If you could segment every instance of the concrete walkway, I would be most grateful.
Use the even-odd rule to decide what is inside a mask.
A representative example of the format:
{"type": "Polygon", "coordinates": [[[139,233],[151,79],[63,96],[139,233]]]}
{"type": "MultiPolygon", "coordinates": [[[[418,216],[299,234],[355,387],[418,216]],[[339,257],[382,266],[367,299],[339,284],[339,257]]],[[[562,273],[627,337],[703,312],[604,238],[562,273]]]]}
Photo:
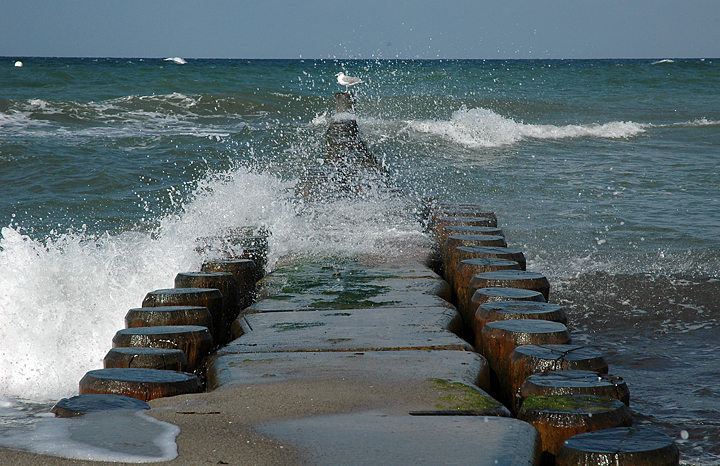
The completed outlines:
{"type": "Polygon", "coordinates": [[[260,284],[265,298],[247,310],[233,327],[239,337],[212,356],[207,375],[209,393],[153,400],[151,415],[182,427],[177,439],[180,456],[169,464],[444,464],[537,465],[540,444],[536,429],[509,416],[508,411],[484,391],[490,385],[487,361],[454,333],[461,331],[458,312],[441,297],[448,286],[431,271],[418,263],[397,267],[361,264],[347,260],[328,264],[288,264],[267,276],[260,284]]]}

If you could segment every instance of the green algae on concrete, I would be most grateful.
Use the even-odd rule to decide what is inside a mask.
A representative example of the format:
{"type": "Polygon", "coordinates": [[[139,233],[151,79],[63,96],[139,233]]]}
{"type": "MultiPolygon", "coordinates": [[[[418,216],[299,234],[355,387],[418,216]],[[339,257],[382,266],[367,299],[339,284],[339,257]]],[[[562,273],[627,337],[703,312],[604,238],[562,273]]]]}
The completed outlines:
{"type": "Polygon", "coordinates": [[[341,310],[362,308],[385,307],[401,307],[449,305],[450,295],[449,285],[443,279],[426,277],[414,278],[355,278],[322,280],[314,276],[312,280],[293,281],[274,284],[270,286],[260,283],[266,296],[242,312],[246,313],[297,310],[335,309],[341,310]]]}
{"type": "MultiPolygon", "coordinates": [[[[463,383],[444,379],[435,378],[427,380],[432,383],[434,389],[440,392],[442,396],[438,397],[438,402],[435,406],[437,409],[445,411],[485,411],[501,409],[503,405],[485,393],[482,392],[475,387],[463,383]]],[[[506,416],[510,416],[509,411],[506,416]]]]}
{"type": "Polygon", "coordinates": [[[357,257],[326,257],[321,259],[298,256],[277,266],[262,282],[269,283],[297,278],[300,279],[325,281],[330,278],[335,279],[344,279],[403,278],[440,278],[437,274],[419,262],[397,265],[372,263],[357,257]]]}
{"type": "Polygon", "coordinates": [[[243,312],[247,313],[292,310],[325,309],[347,309],[395,306],[406,307],[421,305],[438,305],[442,300],[450,301],[450,286],[436,274],[417,262],[414,268],[406,268],[384,264],[365,265],[358,258],[327,258],[330,264],[296,258],[292,262],[280,266],[258,283],[258,293],[261,299],[243,312]]]}
{"type": "Polygon", "coordinates": [[[291,322],[287,323],[283,322],[282,322],[271,325],[271,327],[277,332],[282,332],[294,330],[298,330],[325,325],[325,323],[321,322],[309,322],[303,323],[291,322]]]}
{"type": "Polygon", "coordinates": [[[390,287],[379,286],[375,285],[368,285],[356,290],[340,291],[326,290],[321,293],[324,295],[330,295],[335,297],[330,301],[323,299],[316,299],[310,303],[310,308],[324,309],[328,308],[337,309],[353,309],[358,308],[381,307],[401,304],[401,301],[372,301],[370,298],[385,294],[391,291],[390,287]]]}
{"type": "Polygon", "coordinates": [[[411,295],[407,293],[390,295],[386,297],[391,299],[368,299],[350,300],[345,297],[322,295],[299,294],[291,296],[283,295],[280,299],[268,298],[262,300],[243,310],[243,314],[291,311],[336,310],[363,309],[387,307],[402,308],[440,306],[453,307],[449,302],[440,297],[426,294],[418,293],[411,295]]]}

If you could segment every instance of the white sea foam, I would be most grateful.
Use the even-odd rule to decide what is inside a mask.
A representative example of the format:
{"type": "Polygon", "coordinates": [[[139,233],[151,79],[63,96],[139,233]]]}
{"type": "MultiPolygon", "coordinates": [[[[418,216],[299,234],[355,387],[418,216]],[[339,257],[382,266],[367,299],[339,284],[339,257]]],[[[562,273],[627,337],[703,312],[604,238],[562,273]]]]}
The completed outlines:
{"type": "Polygon", "coordinates": [[[42,418],[31,424],[19,424],[0,435],[0,446],[41,454],[82,460],[142,463],[168,461],[177,457],[177,447],[175,439],[180,430],[177,426],[157,420],[141,412],[122,410],[96,412],[73,418],[42,418]]]}
{"type": "Polygon", "coordinates": [[[116,237],[86,238],[79,234],[62,235],[45,244],[33,240],[11,227],[2,228],[0,242],[0,318],[8,324],[0,327],[0,337],[4,343],[0,353],[0,393],[14,397],[37,400],[53,400],[76,393],[79,380],[88,370],[102,368],[102,359],[111,346],[112,335],[123,326],[123,317],[129,308],[139,306],[148,288],[168,287],[172,284],[170,272],[165,270],[162,264],[178,266],[188,258],[159,241],[152,240],[148,234],[128,233],[116,237]]]}
{"type": "Polygon", "coordinates": [[[35,111],[40,111],[46,114],[53,114],[62,113],[61,109],[55,107],[47,101],[40,99],[30,99],[28,102],[29,108],[35,111]]]}
{"type": "Polygon", "coordinates": [[[130,419],[127,414],[104,412],[73,419],[48,418],[49,403],[41,413],[30,401],[48,403],[77,393],[78,382],[88,370],[100,368],[116,331],[123,328],[123,317],[129,308],[139,306],[145,294],[153,289],[172,287],[177,272],[199,270],[202,261],[215,256],[212,250],[200,255],[196,250],[197,238],[223,234],[228,228],[250,225],[264,226],[269,232],[269,266],[287,255],[373,255],[385,258],[416,256],[414,248],[427,246],[428,240],[421,232],[406,201],[379,192],[352,199],[338,199],[310,205],[292,197],[294,183],[238,168],[202,179],[180,212],[159,219],[160,227],[151,233],[127,232],[114,236],[93,237],[82,233],[60,234],[44,243],[32,239],[17,228],[3,227],[0,238],[0,321],[4,323],[0,330],[0,411],[0,446],[68,458],[131,462],[168,461],[176,456],[177,427],[149,419],[130,419]]]}
{"type": "Polygon", "coordinates": [[[0,135],[12,135],[21,134],[26,135],[41,133],[46,136],[48,128],[56,126],[46,121],[32,118],[32,111],[9,111],[8,113],[0,112],[0,135]]]}
{"type": "Polygon", "coordinates": [[[318,114],[313,118],[311,119],[310,124],[312,126],[326,126],[330,120],[331,116],[330,117],[329,112],[325,111],[324,113],[318,114]]]}
{"type": "Polygon", "coordinates": [[[631,122],[611,122],[603,124],[566,125],[562,126],[519,123],[512,119],[504,117],[488,109],[478,108],[468,109],[464,107],[453,113],[450,121],[436,120],[411,120],[406,122],[409,128],[415,131],[437,135],[467,147],[496,147],[514,144],[526,139],[561,139],[587,137],[604,138],[627,138],[635,136],[644,132],[647,125],[631,122]]]}
{"type": "Polygon", "coordinates": [[[182,65],[188,63],[183,58],[179,57],[170,57],[163,60],[165,61],[172,62],[182,65]]]}

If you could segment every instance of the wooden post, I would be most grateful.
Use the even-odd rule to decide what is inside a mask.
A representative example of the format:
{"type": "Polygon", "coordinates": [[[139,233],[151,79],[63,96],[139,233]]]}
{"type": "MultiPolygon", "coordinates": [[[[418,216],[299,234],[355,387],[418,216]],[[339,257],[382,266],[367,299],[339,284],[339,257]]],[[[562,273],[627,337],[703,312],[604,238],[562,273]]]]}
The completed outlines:
{"type": "Polygon", "coordinates": [[[499,270],[520,270],[519,264],[515,261],[498,258],[476,258],[462,261],[457,265],[453,278],[453,290],[455,299],[455,303],[467,326],[473,328],[474,313],[470,312],[470,300],[471,294],[475,292],[470,287],[470,281],[475,274],[499,270]]]}
{"type": "Polygon", "coordinates": [[[158,398],[198,392],[203,391],[197,375],[187,373],[165,370],[137,368],[114,368],[112,369],[102,369],[89,371],[79,382],[79,394],[111,394],[128,396],[146,401],[158,398]]]}
{"type": "Polygon", "coordinates": [[[559,371],[550,371],[534,374],[526,378],[519,390],[520,405],[525,398],[534,395],[546,395],[584,394],[615,398],[629,406],[630,394],[627,385],[621,377],[607,374],[599,374],[593,371],[579,370],[561,370],[559,371]]]}
{"type": "Polygon", "coordinates": [[[183,372],[187,372],[191,371],[189,364],[184,352],[179,349],[148,347],[117,347],[110,350],[106,355],[103,361],[103,368],[146,368],[162,370],[170,370],[183,372]]]}
{"type": "Polygon", "coordinates": [[[217,260],[204,263],[201,268],[201,272],[228,272],[234,274],[238,287],[238,308],[243,309],[249,306],[255,301],[257,292],[256,283],[261,278],[257,267],[253,260],[249,259],[238,259],[234,260],[217,260]]]}
{"type": "Polygon", "coordinates": [[[479,306],[485,303],[507,301],[526,301],[545,302],[543,295],[538,291],[515,288],[499,287],[490,287],[486,288],[480,288],[475,291],[470,298],[469,311],[471,315],[475,315],[479,306]]]}
{"type": "Polygon", "coordinates": [[[335,103],[336,113],[354,113],[354,106],[355,100],[353,95],[349,92],[339,92],[335,94],[335,103]]]}
{"type": "Polygon", "coordinates": [[[175,288],[190,289],[206,288],[211,289],[217,289],[221,291],[223,297],[222,302],[222,310],[220,315],[213,315],[213,324],[212,329],[213,339],[217,345],[224,345],[230,341],[230,326],[232,322],[237,316],[240,310],[238,306],[238,287],[237,282],[233,274],[228,272],[185,272],[176,274],[175,281],[175,288]]]}
{"type": "Polygon", "coordinates": [[[550,287],[549,282],[545,276],[539,273],[519,270],[503,270],[478,274],[471,279],[470,284],[474,292],[475,289],[495,286],[528,289],[541,292],[544,297],[546,302],[549,302],[549,293],[550,287]]]}
{"type": "Polygon", "coordinates": [[[498,388],[499,395],[506,405],[510,404],[511,396],[514,390],[509,377],[510,355],[517,347],[524,345],[565,344],[571,343],[570,335],[566,326],[560,323],[542,320],[535,320],[521,319],[490,322],[485,325],[482,331],[480,340],[482,347],[477,349],[486,357],[491,368],[497,376],[498,388]]]}
{"type": "Polygon", "coordinates": [[[629,408],[617,399],[590,395],[555,395],[553,396],[532,396],[527,399],[518,414],[518,418],[533,425],[540,432],[543,454],[541,460],[543,464],[554,464],[556,455],[565,441],[572,436],[582,433],[604,429],[632,426],[632,417],[629,408]]]}
{"type": "Polygon", "coordinates": [[[679,452],[674,440],[670,437],[653,429],[644,427],[620,427],[579,434],[569,438],[564,442],[555,458],[556,466],[595,465],[654,466],[675,466],[679,464],[679,452]]]}
{"type": "Polygon", "coordinates": [[[184,352],[191,370],[199,370],[204,359],[211,351],[213,347],[212,337],[207,327],[195,326],[158,326],[156,327],[142,327],[119,330],[113,338],[113,347],[153,347],[179,349],[184,352]]]}

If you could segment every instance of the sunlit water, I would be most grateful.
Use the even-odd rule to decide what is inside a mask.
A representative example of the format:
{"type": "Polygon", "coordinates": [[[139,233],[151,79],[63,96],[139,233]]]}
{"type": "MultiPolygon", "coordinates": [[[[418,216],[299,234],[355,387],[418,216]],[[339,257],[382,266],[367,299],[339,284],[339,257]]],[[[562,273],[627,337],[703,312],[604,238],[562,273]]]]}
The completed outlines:
{"type": "Polygon", "coordinates": [[[720,409],[717,404],[720,370],[713,360],[720,338],[720,158],[720,64],[715,61],[348,61],[112,60],[22,58],[25,67],[14,68],[15,59],[0,60],[0,390],[3,400],[0,429],[7,436],[21,423],[44,421],[51,404],[73,394],[86,371],[99,368],[128,309],[138,306],[148,291],[171,286],[177,272],[196,270],[206,258],[196,252],[196,240],[242,225],[264,226],[271,232],[269,266],[289,254],[349,254],[403,257],[429,242],[417,217],[418,199],[427,197],[483,203],[496,212],[510,246],[524,250],[530,269],[545,273],[552,283],[551,300],[567,306],[573,339],[602,349],[613,373],[627,379],[636,423],[656,426],[678,441],[684,463],[720,464],[720,409]],[[308,168],[323,163],[325,131],[333,115],[334,74],[343,69],[369,83],[358,87],[357,117],[363,138],[405,196],[382,191],[314,205],[294,197],[294,185],[308,168]]]}

